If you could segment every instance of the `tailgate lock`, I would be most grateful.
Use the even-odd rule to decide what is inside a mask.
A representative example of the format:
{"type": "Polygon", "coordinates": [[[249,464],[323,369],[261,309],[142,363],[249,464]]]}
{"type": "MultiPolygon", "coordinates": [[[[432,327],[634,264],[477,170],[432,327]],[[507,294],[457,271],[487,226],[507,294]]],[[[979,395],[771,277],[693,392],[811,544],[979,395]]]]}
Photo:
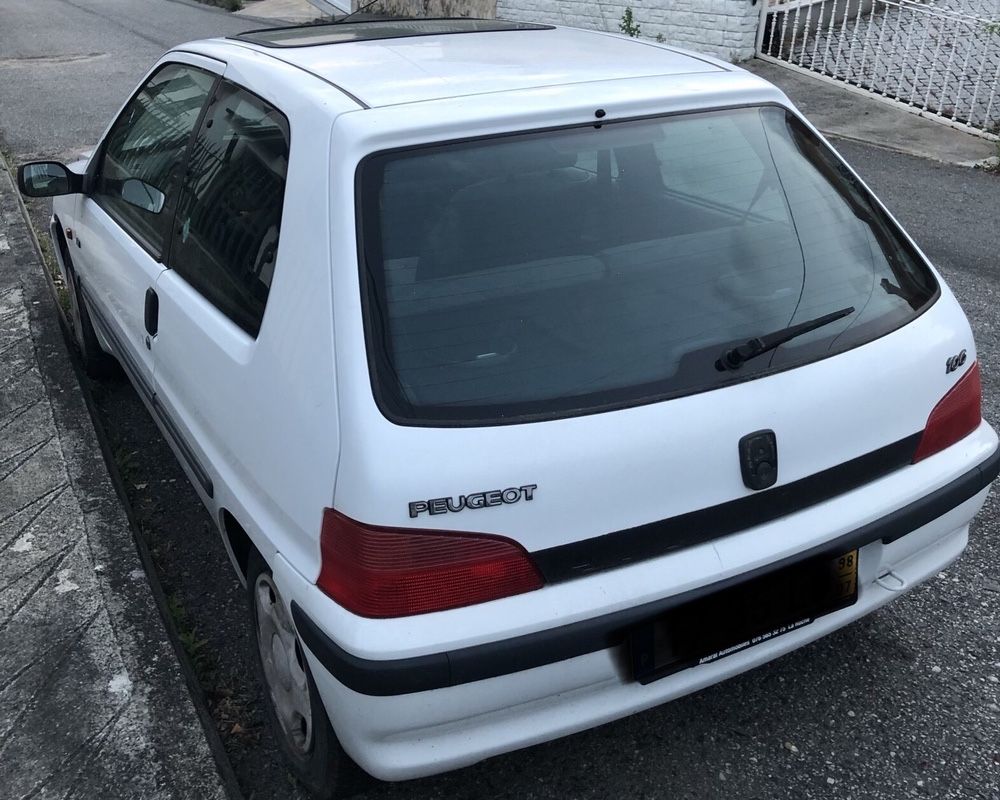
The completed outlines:
{"type": "Polygon", "coordinates": [[[762,430],[748,434],[740,439],[739,444],[740,465],[744,484],[752,490],[760,490],[768,488],[776,483],[778,472],[778,462],[776,436],[772,430],[762,430]]]}

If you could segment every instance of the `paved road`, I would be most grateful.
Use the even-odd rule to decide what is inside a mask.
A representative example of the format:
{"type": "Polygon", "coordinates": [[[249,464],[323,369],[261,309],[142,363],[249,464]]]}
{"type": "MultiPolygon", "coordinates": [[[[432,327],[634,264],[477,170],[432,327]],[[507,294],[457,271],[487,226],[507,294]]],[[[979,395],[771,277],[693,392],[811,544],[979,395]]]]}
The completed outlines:
{"type": "Polygon", "coordinates": [[[181,42],[212,36],[224,36],[262,26],[253,19],[236,17],[220,9],[177,0],[0,0],[0,124],[8,149],[17,154],[69,154],[90,148],[143,74],[164,51],[181,42]]]}
{"type": "MultiPolygon", "coordinates": [[[[680,798],[868,798],[939,797],[1000,799],[1000,570],[997,563],[1000,503],[993,497],[973,530],[969,552],[955,567],[896,604],[824,640],[751,673],[663,707],[573,737],[495,759],[457,773],[401,785],[373,784],[362,791],[367,800],[452,797],[469,798],[663,797],[680,798]]],[[[186,611],[187,623],[204,642],[200,662],[203,684],[245,792],[259,799],[296,797],[267,732],[260,725],[259,694],[250,674],[242,595],[207,517],[129,386],[110,383],[96,387],[102,420],[114,442],[128,489],[169,591],[186,611]]],[[[996,217],[1000,202],[1000,178],[853,144],[841,148],[894,209],[946,275],[969,312],[979,339],[989,417],[1000,422],[1000,279],[997,275],[996,217]]],[[[131,82],[114,56],[73,65],[36,68],[31,80],[39,94],[24,96],[10,85],[11,77],[25,73],[24,65],[0,62],[0,123],[15,153],[57,151],[88,146],[131,82]],[[67,115],[60,99],[68,95],[84,116],[67,115]]],[[[167,43],[234,24],[231,19],[204,15],[166,0],[73,0],[73,7],[120,7],[145,32],[142,39],[122,26],[109,35],[103,24],[89,23],[88,34],[68,35],[43,12],[15,12],[18,41],[48,37],[68,53],[113,52],[148,64],[156,54],[148,30],[167,43]]],[[[10,51],[7,4],[0,9],[0,54],[10,51]]],[[[38,0],[30,7],[64,8],[68,0],[38,0]]]]}

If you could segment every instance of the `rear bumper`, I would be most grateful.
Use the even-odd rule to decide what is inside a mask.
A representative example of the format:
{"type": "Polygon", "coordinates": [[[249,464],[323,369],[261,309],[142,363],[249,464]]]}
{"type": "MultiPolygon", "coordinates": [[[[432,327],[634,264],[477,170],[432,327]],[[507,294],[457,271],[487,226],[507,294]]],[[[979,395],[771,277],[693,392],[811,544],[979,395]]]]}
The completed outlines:
{"type": "Polygon", "coordinates": [[[460,649],[394,660],[376,660],[357,657],[341,648],[293,600],[291,607],[294,622],[304,644],[327,672],[343,685],[359,694],[383,697],[442,689],[545,666],[619,646],[628,628],[674,607],[759,575],[822,553],[835,554],[876,543],[889,545],[956,509],[982,492],[1000,474],[1000,450],[995,450],[991,456],[948,484],[910,504],[860,528],[790,557],[729,579],[624,610],[530,634],[460,649]]]}
{"type": "MultiPolygon", "coordinates": [[[[587,729],[669,701],[744,672],[813,641],[869,613],[937,573],[959,556],[967,544],[969,522],[979,511],[1000,468],[996,436],[984,426],[982,443],[991,455],[936,490],[875,521],[787,557],[692,592],[679,592],[662,600],[525,635],[403,658],[371,659],[348,654],[314,623],[303,609],[315,588],[277,555],[273,568],[283,592],[296,607],[295,618],[315,680],[341,744],[363,769],[383,780],[406,780],[467,766],[483,759],[587,729]],[[620,646],[623,628],[704,591],[711,591],[813,554],[859,547],[859,592],[856,604],[822,617],[812,623],[710,663],[697,666],[644,685],[632,680],[624,646],[620,646]]],[[[372,630],[365,624],[358,633],[372,630]]]]}
{"type": "Polygon", "coordinates": [[[342,745],[362,768],[382,780],[406,780],[468,766],[483,759],[561,737],[645,710],[727,679],[798,648],[860,618],[936,574],[959,556],[968,542],[968,521],[986,500],[987,488],[955,509],[921,529],[884,546],[878,539],[860,550],[859,599],[853,606],[823,617],[806,626],[714,662],[689,669],[644,686],[630,679],[623,648],[609,648],[544,666],[453,687],[389,697],[368,696],[349,689],[323,670],[311,652],[308,657],[320,692],[342,745]]]}

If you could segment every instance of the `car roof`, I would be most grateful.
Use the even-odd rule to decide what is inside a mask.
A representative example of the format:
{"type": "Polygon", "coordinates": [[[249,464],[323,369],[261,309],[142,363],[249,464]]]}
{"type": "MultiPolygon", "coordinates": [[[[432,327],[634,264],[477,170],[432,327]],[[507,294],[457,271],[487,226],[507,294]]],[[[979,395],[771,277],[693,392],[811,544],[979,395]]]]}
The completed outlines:
{"type": "Polygon", "coordinates": [[[377,107],[486,94],[603,81],[727,72],[728,67],[721,62],[647,41],[595,31],[487,20],[390,20],[340,24],[305,26],[251,32],[226,40],[227,44],[253,49],[300,68],[343,90],[367,107],[377,107]]]}

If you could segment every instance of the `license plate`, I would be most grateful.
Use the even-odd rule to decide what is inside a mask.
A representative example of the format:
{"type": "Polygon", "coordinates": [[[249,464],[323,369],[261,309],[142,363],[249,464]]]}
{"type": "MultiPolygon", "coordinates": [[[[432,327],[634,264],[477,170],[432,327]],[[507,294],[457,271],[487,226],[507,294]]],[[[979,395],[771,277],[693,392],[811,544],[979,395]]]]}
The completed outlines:
{"type": "Polygon", "coordinates": [[[690,667],[712,662],[807,625],[819,617],[851,605],[858,599],[858,550],[835,555],[814,558],[716,592],[672,609],[632,630],[628,637],[633,673],[636,680],[645,684],[690,667]]]}

